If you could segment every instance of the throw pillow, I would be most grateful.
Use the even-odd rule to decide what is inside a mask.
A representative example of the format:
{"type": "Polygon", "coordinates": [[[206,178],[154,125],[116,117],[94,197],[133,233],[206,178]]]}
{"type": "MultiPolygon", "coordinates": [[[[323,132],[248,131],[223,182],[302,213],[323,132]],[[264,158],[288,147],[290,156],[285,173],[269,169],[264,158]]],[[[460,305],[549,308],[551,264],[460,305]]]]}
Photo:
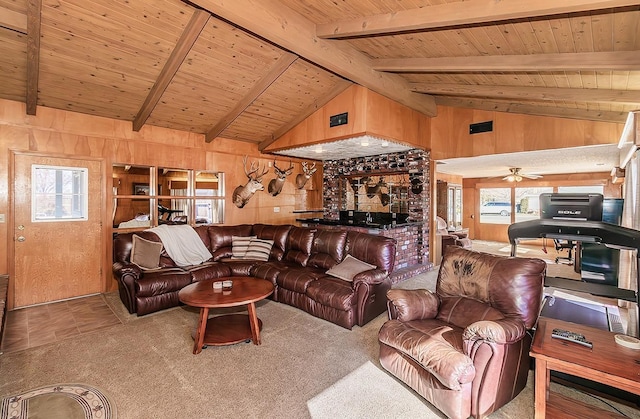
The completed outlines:
{"type": "Polygon", "coordinates": [[[362,272],[376,268],[376,266],[362,261],[348,254],[343,261],[330,269],[326,272],[327,274],[350,282],[353,281],[353,277],[362,272]]]}
{"type": "Polygon", "coordinates": [[[249,247],[251,240],[257,238],[257,236],[232,236],[232,259],[243,259],[249,247]]]}
{"type": "Polygon", "coordinates": [[[137,235],[133,235],[131,255],[130,258],[132,263],[136,264],[142,269],[154,269],[159,267],[160,256],[163,249],[163,244],[160,242],[156,242],[145,239],[137,235]]]}
{"type": "Polygon", "coordinates": [[[244,257],[244,259],[258,260],[263,261],[268,261],[270,253],[275,241],[255,238],[250,241],[249,247],[244,257]]]}

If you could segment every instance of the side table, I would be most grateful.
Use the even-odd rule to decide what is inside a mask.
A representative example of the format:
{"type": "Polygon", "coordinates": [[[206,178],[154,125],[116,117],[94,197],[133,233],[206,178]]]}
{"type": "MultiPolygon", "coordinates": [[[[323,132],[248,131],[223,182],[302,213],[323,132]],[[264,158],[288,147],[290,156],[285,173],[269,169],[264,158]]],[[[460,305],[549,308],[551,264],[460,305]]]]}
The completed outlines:
{"type": "Polygon", "coordinates": [[[535,418],[556,417],[602,418],[607,417],[619,417],[608,411],[560,395],[549,391],[550,371],[557,371],[594,381],[640,395],[640,351],[615,344],[614,333],[555,319],[540,317],[531,348],[530,355],[535,358],[535,418]],[[582,334],[594,344],[592,349],[573,343],[550,337],[554,327],[582,334]]]}

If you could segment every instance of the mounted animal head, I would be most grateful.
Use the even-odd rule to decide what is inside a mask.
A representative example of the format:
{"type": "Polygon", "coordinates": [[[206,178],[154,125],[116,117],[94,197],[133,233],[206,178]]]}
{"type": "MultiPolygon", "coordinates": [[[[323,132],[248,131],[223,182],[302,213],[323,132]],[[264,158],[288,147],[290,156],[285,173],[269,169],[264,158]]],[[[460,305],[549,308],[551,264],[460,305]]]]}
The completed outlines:
{"type": "Polygon", "coordinates": [[[248,156],[244,156],[243,160],[245,173],[249,181],[245,185],[241,185],[236,188],[233,193],[232,198],[235,205],[240,208],[243,208],[255,192],[264,190],[264,187],[262,183],[262,177],[268,172],[268,168],[266,168],[258,175],[260,167],[256,161],[252,162],[249,171],[247,168],[247,162],[248,156]]]}
{"type": "Polygon", "coordinates": [[[310,178],[316,172],[317,168],[315,168],[317,162],[314,162],[311,166],[307,166],[307,162],[302,162],[303,174],[298,174],[295,181],[297,189],[302,189],[310,178]]]}
{"type": "Polygon", "coordinates": [[[268,192],[273,196],[277,195],[281,192],[286,179],[290,174],[291,176],[294,166],[290,160],[290,167],[284,170],[277,167],[275,159],[273,164],[275,173],[277,177],[273,179],[269,182],[268,188],[268,192]]]}

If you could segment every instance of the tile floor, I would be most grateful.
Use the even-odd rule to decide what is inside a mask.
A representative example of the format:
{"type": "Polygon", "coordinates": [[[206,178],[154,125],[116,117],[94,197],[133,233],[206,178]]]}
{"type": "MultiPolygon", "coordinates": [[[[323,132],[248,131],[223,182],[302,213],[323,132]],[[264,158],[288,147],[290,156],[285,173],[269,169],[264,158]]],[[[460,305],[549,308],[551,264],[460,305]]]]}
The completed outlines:
{"type": "Polygon", "coordinates": [[[0,352],[5,353],[22,350],[66,339],[67,338],[122,323],[120,321],[108,305],[103,295],[99,294],[90,296],[7,311],[4,334],[0,347],[0,352]]]}

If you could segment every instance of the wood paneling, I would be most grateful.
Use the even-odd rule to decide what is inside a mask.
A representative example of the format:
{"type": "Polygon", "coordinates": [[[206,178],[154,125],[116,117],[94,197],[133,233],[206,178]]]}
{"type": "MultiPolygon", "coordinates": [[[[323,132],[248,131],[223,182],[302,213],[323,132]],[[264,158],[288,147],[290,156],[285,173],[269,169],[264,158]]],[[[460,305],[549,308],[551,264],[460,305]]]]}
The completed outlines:
{"type": "Polygon", "coordinates": [[[623,124],[542,117],[456,108],[439,107],[439,116],[431,119],[432,133],[432,156],[435,160],[458,157],[468,157],[491,154],[509,153],[519,151],[543,150],[591,145],[616,143],[622,132],[623,124]],[[493,120],[493,132],[469,134],[469,124],[493,120]]]}
{"type": "Polygon", "coordinates": [[[431,123],[429,118],[420,113],[360,86],[353,85],[337,96],[316,112],[271,144],[266,150],[271,151],[289,148],[296,145],[313,144],[360,135],[367,134],[393,140],[419,148],[428,149],[430,145],[430,137],[431,123]],[[329,127],[329,116],[348,112],[348,123],[335,127],[329,127]]]}

